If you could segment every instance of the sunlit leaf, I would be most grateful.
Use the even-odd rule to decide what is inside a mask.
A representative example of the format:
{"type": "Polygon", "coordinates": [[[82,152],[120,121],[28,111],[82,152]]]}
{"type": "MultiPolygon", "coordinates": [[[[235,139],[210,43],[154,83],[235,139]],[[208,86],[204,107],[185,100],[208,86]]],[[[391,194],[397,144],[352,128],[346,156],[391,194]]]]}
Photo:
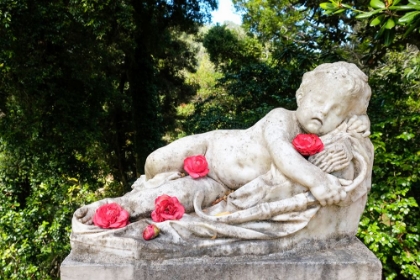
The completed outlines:
{"type": "Polygon", "coordinates": [[[336,11],[332,14],[338,14],[342,13],[347,9],[340,9],[336,11]]]}
{"type": "Polygon", "coordinates": [[[392,6],[396,5],[402,0],[395,0],[393,1],[389,1],[392,6]]]}
{"type": "Polygon", "coordinates": [[[385,24],[385,28],[387,29],[391,29],[395,26],[395,22],[394,22],[393,18],[389,18],[385,24]]]}
{"type": "Polygon", "coordinates": [[[412,11],[414,12],[410,12],[406,14],[398,20],[398,22],[404,24],[412,22],[417,15],[420,14],[420,11],[412,11]]]}
{"type": "Polygon", "coordinates": [[[420,1],[416,0],[409,0],[409,4],[410,3],[414,5],[420,5],[420,1]]]}
{"type": "Polygon", "coordinates": [[[404,37],[408,36],[415,28],[417,28],[420,23],[420,18],[417,18],[415,22],[413,24],[409,25],[403,36],[404,37]]]}
{"type": "Polygon", "coordinates": [[[400,6],[393,6],[389,7],[389,10],[403,11],[406,10],[420,10],[420,5],[404,5],[400,6]]]}
{"type": "Polygon", "coordinates": [[[375,18],[371,21],[370,26],[376,26],[380,24],[384,18],[384,15],[381,15],[375,18]]]}
{"type": "Polygon", "coordinates": [[[368,12],[364,12],[360,14],[359,14],[355,17],[358,19],[370,18],[369,17],[378,13],[382,11],[380,10],[374,10],[376,11],[368,12]]]}
{"type": "Polygon", "coordinates": [[[326,10],[334,10],[336,9],[336,5],[335,7],[332,3],[328,2],[323,2],[322,4],[321,2],[319,6],[323,9],[326,10]]]}
{"type": "Polygon", "coordinates": [[[380,9],[384,9],[386,7],[384,2],[380,0],[371,0],[370,2],[370,6],[374,8],[380,9]]]}

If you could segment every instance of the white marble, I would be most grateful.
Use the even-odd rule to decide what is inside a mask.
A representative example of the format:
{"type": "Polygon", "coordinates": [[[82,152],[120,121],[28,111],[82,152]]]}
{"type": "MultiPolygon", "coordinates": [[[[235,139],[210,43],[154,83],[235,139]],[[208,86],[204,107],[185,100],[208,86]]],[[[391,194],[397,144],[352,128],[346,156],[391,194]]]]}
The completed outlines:
{"type": "MultiPolygon", "coordinates": [[[[359,220],[365,206],[367,193],[370,189],[373,158],[373,147],[368,137],[370,124],[366,111],[371,94],[366,75],[353,64],[342,62],[329,64],[323,64],[303,76],[302,83],[296,94],[298,109],[294,111],[278,108],[273,110],[253,126],[245,130],[219,130],[185,137],[155,151],[148,158],[145,166],[146,174],[137,180],[131,192],[122,197],[106,199],[82,207],[75,212],[73,219],[72,246],[108,251],[125,257],[138,258],[168,249],[190,251],[169,246],[169,244],[206,248],[213,245],[218,246],[240,240],[278,240],[279,248],[286,248],[307,239],[318,240],[341,236],[355,236],[359,220]],[[149,215],[154,208],[155,198],[163,194],[176,196],[184,206],[187,213],[181,219],[156,223],[161,230],[160,236],[152,241],[144,241],[141,237],[142,229],[152,222],[149,215]],[[112,201],[118,203],[130,213],[131,224],[125,228],[112,230],[98,228],[92,224],[92,218],[98,206],[112,201]],[[310,133],[319,135],[325,146],[323,151],[308,158],[302,157],[291,144],[297,134],[310,133]],[[195,179],[184,175],[183,162],[185,158],[199,154],[204,155],[208,162],[209,172],[206,177],[195,179]],[[216,200],[226,195],[226,199],[212,206],[216,200]]],[[[265,253],[251,246],[248,252],[265,253]]]]}

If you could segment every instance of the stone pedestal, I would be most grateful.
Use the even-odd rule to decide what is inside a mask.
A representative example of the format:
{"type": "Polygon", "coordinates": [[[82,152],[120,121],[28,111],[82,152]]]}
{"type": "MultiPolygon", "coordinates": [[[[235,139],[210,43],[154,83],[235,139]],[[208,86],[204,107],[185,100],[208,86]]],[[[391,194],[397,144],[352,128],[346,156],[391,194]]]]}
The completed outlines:
{"type": "Polygon", "coordinates": [[[215,257],[206,256],[156,260],[140,260],[128,259],[123,262],[115,262],[110,259],[97,259],[90,257],[80,261],[71,253],[61,265],[61,280],[89,280],[93,279],[110,280],[159,279],[191,279],[195,280],[206,279],[215,279],[219,280],[226,279],[254,280],[258,279],[323,280],[343,279],[350,280],[381,280],[381,262],[358,240],[356,239],[348,245],[318,251],[314,250],[301,251],[297,253],[277,253],[259,256],[251,255],[215,257]]]}

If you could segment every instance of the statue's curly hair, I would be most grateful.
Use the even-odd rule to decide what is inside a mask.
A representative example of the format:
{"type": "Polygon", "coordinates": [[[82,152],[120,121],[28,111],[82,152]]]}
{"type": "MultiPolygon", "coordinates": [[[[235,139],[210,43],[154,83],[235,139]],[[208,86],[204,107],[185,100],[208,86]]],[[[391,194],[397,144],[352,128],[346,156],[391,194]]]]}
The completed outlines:
{"type": "Polygon", "coordinates": [[[310,89],[313,79],[321,78],[325,79],[326,76],[332,79],[344,79],[349,86],[348,94],[352,96],[354,108],[351,112],[352,114],[359,115],[365,114],[368,106],[371,95],[371,89],[368,83],[368,77],[354,64],[341,61],[339,62],[322,64],[318,66],[313,70],[304,74],[302,79],[302,83],[296,93],[296,96],[303,95],[307,92],[306,89],[310,89]]]}

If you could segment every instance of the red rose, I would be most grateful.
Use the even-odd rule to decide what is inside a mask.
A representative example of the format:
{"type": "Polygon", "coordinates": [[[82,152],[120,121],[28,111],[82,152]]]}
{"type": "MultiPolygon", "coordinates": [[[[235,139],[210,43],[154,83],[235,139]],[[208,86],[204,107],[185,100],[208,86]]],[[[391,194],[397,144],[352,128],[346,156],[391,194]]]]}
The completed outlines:
{"type": "Polygon", "coordinates": [[[150,240],[155,238],[159,235],[160,231],[160,230],[156,225],[152,224],[150,226],[149,224],[143,232],[143,236],[144,240],[150,240]]]}
{"type": "Polygon", "coordinates": [[[120,228],[126,226],[129,222],[129,213],[116,203],[108,203],[110,204],[105,204],[101,206],[97,209],[93,219],[94,224],[99,227],[104,228],[120,228]]]}
{"type": "Polygon", "coordinates": [[[293,139],[292,143],[294,147],[298,152],[304,156],[310,156],[318,153],[322,151],[324,147],[324,146],[321,140],[317,135],[313,134],[299,134],[293,139]]]}
{"type": "Polygon", "coordinates": [[[208,166],[206,159],[203,155],[199,155],[195,156],[191,156],[184,159],[184,168],[187,173],[194,179],[206,176],[207,175],[209,171],[208,166]]]}
{"type": "Polygon", "coordinates": [[[180,203],[176,197],[171,197],[167,195],[163,195],[158,197],[155,201],[155,210],[151,213],[151,217],[153,221],[158,222],[162,222],[168,220],[180,220],[185,212],[184,206],[180,203]]]}

